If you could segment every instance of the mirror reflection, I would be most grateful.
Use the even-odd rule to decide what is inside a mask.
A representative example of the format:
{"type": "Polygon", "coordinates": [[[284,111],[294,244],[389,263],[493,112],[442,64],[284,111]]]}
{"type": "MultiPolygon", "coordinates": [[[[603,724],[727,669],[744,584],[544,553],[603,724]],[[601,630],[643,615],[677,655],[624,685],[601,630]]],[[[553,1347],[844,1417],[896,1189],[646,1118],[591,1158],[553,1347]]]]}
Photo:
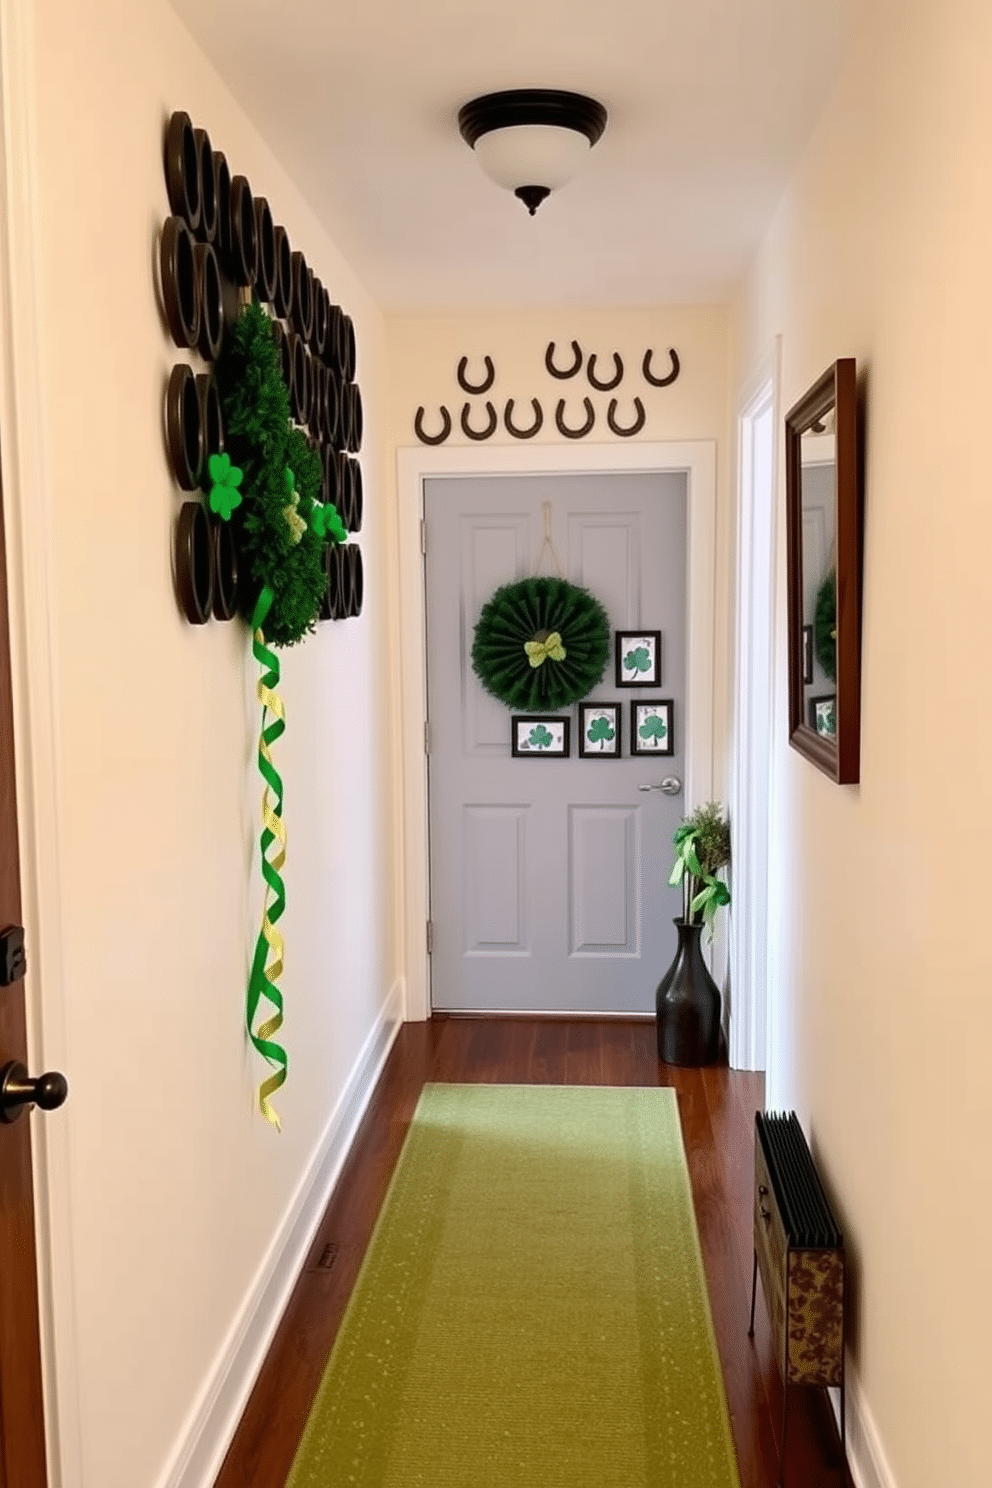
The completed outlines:
{"type": "Polygon", "coordinates": [[[801,639],[803,719],[818,735],[835,739],[837,724],[836,701],[837,682],[836,561],[836,448],[835,411],[832,405],[800,434],[802,605],[802,635],[801,639]]]}

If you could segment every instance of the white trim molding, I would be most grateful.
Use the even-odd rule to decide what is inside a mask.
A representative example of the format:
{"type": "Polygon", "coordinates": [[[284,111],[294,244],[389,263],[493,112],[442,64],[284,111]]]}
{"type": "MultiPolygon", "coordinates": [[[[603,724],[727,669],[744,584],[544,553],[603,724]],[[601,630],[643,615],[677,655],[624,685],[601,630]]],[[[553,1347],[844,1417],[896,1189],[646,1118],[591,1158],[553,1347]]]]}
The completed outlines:
{"type": "Polygon", "coordinates": [[[316,1149],[180,1433],[155,1488],[209,1488],[214,1483],[274,1337],[386,1061],[402,1023],[403,989],[399,980],[393,984],[385,1006],[367,1038],[316,1149]]]}
{"type": "MultiPolygon", "coordinates": [[[[888,1460],[874,1419],[849,1352],[845,1356],[846,1395],[847,1399],[847,1448],[848,1464],[855,1488],[899,1488],[895,1475],[888,1460]]],[[[830,1391],[831,1403],[839,1426],[839,1391],[830,1391]]]]}
{"type": "Polygon", "coordinates": [[[686,809],[711,798],[713,785],[714,723],[716,524],[716,441],[703,440],[620,444],[542,445],[531,448],[495,444],[484,448],[407,446],[397,450],[401,707],[401,744],[403,763],[404,917],[406,1017],[421,1021],[430,1015],[430,970],[426,939],[429,899],[428,787],[424,735],[427,714],[424,558],[421,543],[425,481],[436,478],[573,473],[684,472],[688,479],[687,720],[691,751],[687,765],[686,809]]]}
{"type": "Polygon", "coordinates": [[[761,361],[738,399],[737,440],[735,680],[732,751],[731,823],[733,836],[732,905],[729,929],[730,983],[729,1058],[732,1069],[765,1069],[767,1064],[769,981],[769,912],[768,873],[773,747],[776,726],[774,674],[778,437],[778,342],[761,361]]]}
{"type": "MultiPolygon", "coordinates": [[[[57,659],[51,622],[55,584],[53,520],[49,487],[43,365],[43,311],[39,272],[41,235],[37,185],[34,7],[30,0],[0,8],[0,419],[7,554],[22,903],[30,957],[27,1010],[29,1055],[33,1067],[68,1069],[65,1022],[60,841],[57,659]]],[[[49,1488],[83,1488],[70,1193],[70,1124],[63,1121],[33,1122],[33,1164],[46,1436],[49,1488]]]]}

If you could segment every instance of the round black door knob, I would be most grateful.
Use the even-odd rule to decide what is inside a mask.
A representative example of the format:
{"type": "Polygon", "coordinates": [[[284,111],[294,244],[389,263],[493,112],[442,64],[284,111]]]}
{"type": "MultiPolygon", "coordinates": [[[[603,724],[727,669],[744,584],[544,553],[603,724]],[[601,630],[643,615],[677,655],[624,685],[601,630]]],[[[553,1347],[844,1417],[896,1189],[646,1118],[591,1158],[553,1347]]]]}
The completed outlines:
{"type": "Polygon", "coordinates": [[[10,1124],[19,1118],[25,1108],[33,1104],[46,1111],[56,1109],[64,1103],[68,1094],[68,1084],[64,1076],[57,1072],[45,1073],[34,1079],[29,1078],[26,1067],[20,1061],[10,1061],[0,1069],[0,1121],[10,1124]]]}

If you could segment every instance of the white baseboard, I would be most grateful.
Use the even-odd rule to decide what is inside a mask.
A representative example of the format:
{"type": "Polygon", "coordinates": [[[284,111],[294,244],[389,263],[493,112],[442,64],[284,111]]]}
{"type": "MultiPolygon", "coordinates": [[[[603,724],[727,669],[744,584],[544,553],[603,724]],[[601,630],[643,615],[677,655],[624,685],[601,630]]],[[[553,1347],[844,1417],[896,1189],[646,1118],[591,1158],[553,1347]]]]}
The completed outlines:
{"type": "Polygon", "coordinates": [[[374,1088],[402,1022],[404,987],[398,979],[354,1066],[309,1167],[303,1177],[205,1383],[183,1427],[169,1461],[157,1480],[156,1488],[210,1488],[216,1478],[345,1161],[374,1088]]]}
{"type": "MultiPolygon", "coordinates": [[[[845,1357],[845,1368],[847,1403],[847,1451],[848,1463],[855,1488],[899,1488],[886,1455],[872,1414],[850,1356],[845,1357]]],[[[830,1398],[839,1427],[839,1391],[830,1391],[830,1398]]]]}

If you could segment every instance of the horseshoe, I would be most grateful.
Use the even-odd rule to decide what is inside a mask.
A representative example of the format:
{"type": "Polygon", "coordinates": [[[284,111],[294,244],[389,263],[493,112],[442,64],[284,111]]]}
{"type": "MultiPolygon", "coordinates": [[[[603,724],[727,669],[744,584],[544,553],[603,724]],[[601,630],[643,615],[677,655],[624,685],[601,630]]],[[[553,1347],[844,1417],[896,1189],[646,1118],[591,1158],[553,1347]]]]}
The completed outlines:
{"type": "Polygon", "coordinates": [[[669,374],[661,378],[654,376],[651,370],[652,349],[646,350],[642,364],[642,372],[645,379],[649,384],[655,387],[664,387],[673,383],[679,375],[680,369],[680,363],[678,355],[674,348],[669,348],[669,353],[672,369],[669,374]]]}
{"type": "Polygon", "coordinates": [[[457,370],[457,379],[460,387],[467,393],[477,395],[487,392],[492,386],[495,380],[495,369],[492,359],[486,354],[484,361],[486,372],[485,378],[481,384],[475,385],[468,382],[466,375],[468,359],[465,355],[460,359],[457,370]]]}
{"type": "Polygon", "coordinates": [[[498,422],[498,416],[494,405],[487,399],[486,406],[488,418],[487,427],[481,431],[477,431],[472,428],[469,422],[470,405],[467,401],[463,406],[460,418],[461,428],[465,435],[472,440],[481,441],[488,439],[495,432],[498,422]]]}
{"type": "Polygon", "coordinates": [[[534,437],[543,426],[543,412],[540,404],[536,398],[532,398],[531,402],[534,413],[534,421],[529,429],[521,429],[514,425],[512,418],[514,399],[510,398],[507,402],[504,413],[504,421],[507,431],[517,439],[528,439],[534,437]]]}
{"type": "Polygon", "coordinates": [[[614,351],[613,355],[615,367],[615,374],[611,380],[605,381],[598,381],[595,375],[596,354],[591,354],[587,367],[587,374],[589,382],[594,388],[600,391],[609,391],[618,386],[624,376],[624,367],[620,355],[614,351]]]}
{"type": "Polygon", "coordinates": [[[636,414],[634,423],[627,428],[617,424],[615,417],[618,405],[618,399],[611,399],[607,414],[607,421],[610,428],[615,434],[621,437],[630,437],[640,432],[644,425],[646,417],[644,406],[639,397],[635,396],[633,400],[636,414]]]}
{"type": "Polygon", "coordinates": [[[588,397],[584,397],[583,403],[586,414],[586,423],[578,429],[572,429],[566,425],[564,419],[565,399],[559,399],[556,410],[556,424],[559,431],[564,437],[572,439],[579,439],[591,432],[595,421],[595,412],[592,404],[588,397]]]}
{"type": "Polygon", "coordinates": [[[565,370],[561,370],[555,366],[554,361],[555,342],[549,342],[545,356],[545,362],[547,370],[553,377],[563,380],[575,376],[581,368],[583,357],[578,341],[573,340],[571,344],[574,358],[574,363],[572,367],[565,370]]]}
{"type": "Polygon", "coordinates": [[[452,420],[444,404],[439,406],[442,420],[442,431],[436,435],[430,435],[425,432],[423,426],[423,419],[425,412],[424,406],[418,407],[414,421],[414,427],[416,435],[421,442],[428,445],[441,445],[449,436],[452,429],[452,420]]]}

